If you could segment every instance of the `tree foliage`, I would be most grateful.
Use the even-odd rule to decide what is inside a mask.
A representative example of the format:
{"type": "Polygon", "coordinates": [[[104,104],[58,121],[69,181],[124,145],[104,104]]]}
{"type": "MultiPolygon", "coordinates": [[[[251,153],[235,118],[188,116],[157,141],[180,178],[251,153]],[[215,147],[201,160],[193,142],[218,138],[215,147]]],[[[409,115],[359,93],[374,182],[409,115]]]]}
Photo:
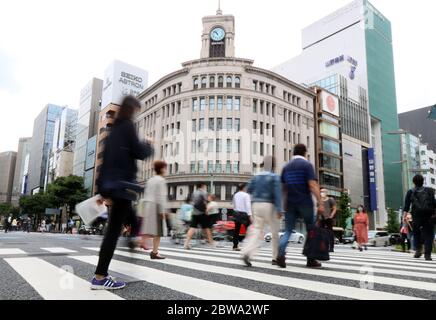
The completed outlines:
{"type": "Polygon", "coordinates": [[[19,213],[19,208],[15,207],[12,204],[4,202],[2,203],[0,203],[0,216],[7,216],[11,214],[15,217],[17,217],[19,213]]]}
{"type": "Polygon", "coordinates": [[[388,218],[387,225],[385,229],[390,233],[398,233],[400,229],[400,225],[398,217],[398,214],[394,209],[390,208],[388,210],[388,218]]]}
{"type": "Polygon", "coordinates": [[[71,175],[67,177],[60,177],[56,179],[53,183],[48,185],[47,189],[47,193],[53,200],[53,202],[57,208],[60,208],[66,206],[68,214],[71,214],[71,212],[77,204],[87,199],[88,198],[87,191],[84,186],[84,181],[83,177],[71,175]]]}
{"type": "Polygon", "coordinates": [[[32,215],[40,219],[44,213],[46,208],[52,208],[54,204],[53,198],[48,194],[38,193],[33,195],[27,196],[22,196],[19,201],[20,206],[24,214],[32,215]]]}
{"type": "Polygon", "coordinates": [[[342,192],[340,197],[338,201],[338,223],[339,227],[346,229],[347,223],[346,223],[348,218],[351,217],[352,214],[350,206],[351,199],[348,193],[344,192],[342,192]]]}

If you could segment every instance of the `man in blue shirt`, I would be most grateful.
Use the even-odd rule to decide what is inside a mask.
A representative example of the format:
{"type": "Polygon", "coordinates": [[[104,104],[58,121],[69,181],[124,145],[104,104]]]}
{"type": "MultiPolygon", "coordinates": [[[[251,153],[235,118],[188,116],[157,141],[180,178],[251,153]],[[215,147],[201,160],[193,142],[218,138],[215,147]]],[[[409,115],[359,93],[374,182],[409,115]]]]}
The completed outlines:
{"type": "MultiPolygon", "coordinates": [[[[307,227],[313,225],[315,221],[314,205],[313,201],[312,194],[316,197],[318,205],[318,214],[324,213],[320,193],[320,189],[314,169],[311,163],[306,159],[307,153],[307,148],[304,144],[299,144],[294,147],[294,156],[290,162],[286,165],[282,172],[281,179],[283,187],[283,194],[285,209],[285,213],[286,231],[280,241],[279,250],[279,255],[277,259],[277,264],[282,268],[286,268],[285,257],[287,244],[295,227],[296,219],[303,218],[307,227]]],[[[322,267],[318,261],[311,259],[307,259],[307,267],[322,267]]]]}

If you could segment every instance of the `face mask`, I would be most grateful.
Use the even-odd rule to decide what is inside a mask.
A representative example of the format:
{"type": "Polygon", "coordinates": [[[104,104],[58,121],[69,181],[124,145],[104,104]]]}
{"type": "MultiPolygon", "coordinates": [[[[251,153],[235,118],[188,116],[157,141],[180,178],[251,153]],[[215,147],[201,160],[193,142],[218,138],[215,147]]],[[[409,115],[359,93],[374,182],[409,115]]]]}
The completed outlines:
{"type": "Polygon", "coordinates": [[[359,208],[358,211],[359,212],[363,212],[363,208],[359,208]]]}
{"type": "Polygon", "coordinates": [[[325,197],[328,195],[324,192],[322,192],[321,195],[321,197],[325,197]]]}

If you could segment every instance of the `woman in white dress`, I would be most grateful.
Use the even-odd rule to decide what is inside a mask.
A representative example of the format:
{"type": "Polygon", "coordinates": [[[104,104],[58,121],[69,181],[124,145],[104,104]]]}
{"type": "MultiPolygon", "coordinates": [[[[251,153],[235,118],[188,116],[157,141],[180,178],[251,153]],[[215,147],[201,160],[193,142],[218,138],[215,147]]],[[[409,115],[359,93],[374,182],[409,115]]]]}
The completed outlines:
{"type": "Polygon", "coordinates": [[[144,248],[146,247],[145,243],[148,238],[153,238],[153,249],[150,255],[151,259],[165,259],[165,257],[161,256],[158,251],[160,243],[160,239],[163,235],[163,219],[165,221],[167,204],[167,185],[164,177],[167,171],[167,163],[163,161],[154,161],[154,167],[155,175],[147,181],[146,185],[144,198],[140,201],[138,210],[139,214],[142,218],[142,224],[140,234],[142,235],[142,239],[139,245],[144,248]]]}

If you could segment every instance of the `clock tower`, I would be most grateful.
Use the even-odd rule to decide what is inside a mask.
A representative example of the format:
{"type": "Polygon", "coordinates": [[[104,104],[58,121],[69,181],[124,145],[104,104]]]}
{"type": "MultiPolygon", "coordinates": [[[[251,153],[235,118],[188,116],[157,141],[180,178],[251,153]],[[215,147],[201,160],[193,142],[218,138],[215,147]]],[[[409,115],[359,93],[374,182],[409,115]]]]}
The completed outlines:
{"type": "Polygon", "coordinates": [[[229,58],[235,56],[234,38],[235,36],[235,20],[233,15],[223,15],[221,10],[219,8],[216,15],[212,16],[207,16],[203,18],[203,28],[202,41],[201,58],[215,58],[224,57],[229,58]]]}

